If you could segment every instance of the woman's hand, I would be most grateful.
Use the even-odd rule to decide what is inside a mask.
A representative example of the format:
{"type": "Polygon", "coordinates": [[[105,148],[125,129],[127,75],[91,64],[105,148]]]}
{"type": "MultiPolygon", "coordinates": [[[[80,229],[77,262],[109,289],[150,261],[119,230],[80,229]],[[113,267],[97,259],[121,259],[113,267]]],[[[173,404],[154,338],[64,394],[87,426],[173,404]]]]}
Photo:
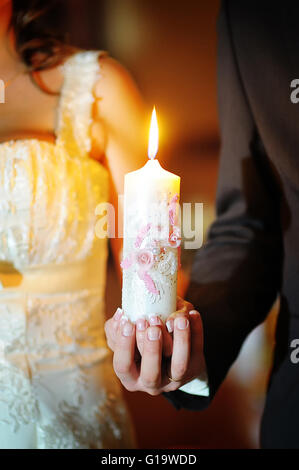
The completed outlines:
{"type": "Polygon", "coordinates": [[[201,375],[205,370],[205,363],[203,353],[203,332],[200,314],[194,310],[192,304],[178,298],[177,306],[178,310],[168,318],[165,326],[157,316],[151,317],[149,322],[143,319],[137,320],[136,326],[125,317],[121,309],[117,309],[115,316],[106,322],[105,329],[108,345],[114,353],[113,364],[116,374],[126,389],[130,391],[143,391],[155,396],[165,392],[173,391],[179,388],[184,384],[201,375]]]}

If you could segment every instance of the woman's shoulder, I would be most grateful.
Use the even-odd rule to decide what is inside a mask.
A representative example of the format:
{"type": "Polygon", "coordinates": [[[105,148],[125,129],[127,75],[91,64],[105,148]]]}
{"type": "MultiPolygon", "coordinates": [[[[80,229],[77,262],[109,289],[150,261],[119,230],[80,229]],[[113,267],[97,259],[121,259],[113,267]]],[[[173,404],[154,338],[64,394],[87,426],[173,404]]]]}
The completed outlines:
{"type": "Polygon", "coordinates": [[[144,154],[143,142],[146,142],[147,124],[147,108],[137,85],[130,73],[125,66],[106,53],[107,54],[99,54],[99,76],[96,81],[94,88],[94,95],[96,102],[93,113],[94,119],[93,127],[95,132],[91,133],[102,135],[104,129],[110,139],[120,141],[122,146],[129,148],[142,147],[142,154],[144,154]],[[101,132],[97,131],[100,126],[101,132]]]}
{"type": "Polygon", "coordinates": [[[102,118],[115,127],[115,125],[124,127],[125,128],[129,126],[128,119],[136,126],[144,126],[145,118],[145,113],[146,107],[139,89],[130,72],[122,64],[112,57],[107,54],[103,55],[99,54],[99,62],[100,70],[99,77],[96,81],[94,88],[94,95],[98,105],[98,116],[102,118]]]}
{"type": "Polygon", "coordinates": [[[132,93],[136,94],[137,90],[136,84],[130,72],[127,70],[125,66],[112,57],[107,53],[100,53],[99,56],[100,73],[99,78],[96,83],[94,90],[95,96],[101,98],[104,92],[110,95],[115,96],[115,92],[118,96],[124,93],[126,97],[132,93]]]}

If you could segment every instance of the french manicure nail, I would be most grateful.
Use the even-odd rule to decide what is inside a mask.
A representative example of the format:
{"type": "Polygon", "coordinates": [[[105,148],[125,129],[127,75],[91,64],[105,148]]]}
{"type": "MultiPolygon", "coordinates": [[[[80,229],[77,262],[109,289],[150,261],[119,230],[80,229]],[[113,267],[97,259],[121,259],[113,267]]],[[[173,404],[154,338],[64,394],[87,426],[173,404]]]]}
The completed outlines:
{"type": "Polygon", "coordinates": [[[184,317],[180,317],[175,320],[175,325],[179,330],[183,330],[187,328],[188,326],[189,321],[184,317]]]}
{"type": "Polygon", "coordinates": [[[139,318],[136,323],[137,329],[139,331],[144,331],[146,328],[146,323],[144,318],[139,318]]]}
{"type": "Polygon", "coordinates": [[[154,326],[162,324],[161,323],[161,322],[160,318],[156,315],[152,316],[149,319],[150,324],[154,326]]]}
{"type": "Polygon", "coordinates": [[[189,313],[191,315],[199,315],[199,312],[195,310],[190,310],[189,313]]]}
{"type": "Polygon", "coordinates": [[[121,317],[123,314],[123,310],[121,308],[117,308],[116,313],[115,311],[114,317],[113,317],[115,321],[119,321],[121,317]]]}
{"type": "Polygon", "coordinates": [[[122,315],[120,322],[121,326],[123,326],[127,321],[128,323],[128,317],[126,315],[122,315]]]}
{"type": "Polygon", "coordinates": [[[166,324],[167,329],[169,333],[172,333],[174,329],[174,323],[173,319],[171,319],[167,321],[166,324]]]}
{"type": "Polygon", "coordinates": [[[151,341],[155,341],[159,339],[161,335],[161,330],[157,328],[153,328],[149,327],[147,332],[148,338],[151,341]]]}
{"type": "Polygon", "coordinates": [[[127,321],[124,325],[122,331],[124,336],[127,337],[131,336],[133,333],[133,325],[129,322],[127,321]]]}

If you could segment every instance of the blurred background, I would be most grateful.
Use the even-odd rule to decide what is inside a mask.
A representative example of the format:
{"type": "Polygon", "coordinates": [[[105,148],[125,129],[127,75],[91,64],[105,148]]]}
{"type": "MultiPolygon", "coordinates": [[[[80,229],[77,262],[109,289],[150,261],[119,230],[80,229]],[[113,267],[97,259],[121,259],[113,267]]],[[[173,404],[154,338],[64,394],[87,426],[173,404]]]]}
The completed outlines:
{"type": "MultiPolygon", "coordinates": [[[[217,43],[216,23],[220,4],[218,0],[158,0],[67,0],[72,13],[67,19],[73,42],[80,47],[106,50],[129,69],[149,106],[157,105],[160,133],[159,160],[171,171],[180,175],[182,183],[182,201],[204,202],[204,227],[205,233],[213,218],[220,142],[218,129],[216,69],[217,43]]],[[[237,361],[234,365],[210,408],[204,412],[176,411],[164,397],[151,397],[141,393],[130,393],[123,390],[135,424],[139,448],[187,447],[204,448],[256,448],[259,444],[259,426],[270,367],[273,344],[273,334],[277,308],[274,307],[266,323],[255,330],[248,338],[237,361]]],[[[120,304],[121,292],[112,261],[109,265],[107,300],[107,315],[111,315],[120,304]]],[[[194,253],[192,249],[182,253],[182,268],[188,277],[194,253]]]]}

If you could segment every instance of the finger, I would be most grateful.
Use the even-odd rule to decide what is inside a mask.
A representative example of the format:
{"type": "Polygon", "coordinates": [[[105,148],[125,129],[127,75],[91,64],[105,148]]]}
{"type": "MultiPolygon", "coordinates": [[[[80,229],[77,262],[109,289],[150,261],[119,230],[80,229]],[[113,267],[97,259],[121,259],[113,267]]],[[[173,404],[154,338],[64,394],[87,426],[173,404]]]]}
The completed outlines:
{"type": "MultiPolygon", "coordinates": [[[[191,377],[199,376],[206,370],[203,353],[203,329],[201,317],[199,313],[195,310],[191,310],[189,313],[190,327],[190,357],[188,369],[188,376],[190,372],[191,377]]],[[[169,367],[165,366],[165,370],[162,381],[163,391],[167,392],[177,390],[182,384],[180,381],[176,382],[169,381],[168,373],[171,377],[171,372],[170,361],[167,366],[169,367]]],[[[171,320],[173,324],[175,320],[171,320]]],[[[185,375],[184,382],[186,379],[185,375]]]]}
{"type": "Polygon", "coordinates": [[[122,309],[118,307],[112,318],[114,322],[114,324],[118,324],[122,317],[124,313],[123,309],[122,309]]]}
{"type": "Polygon", "coordinates": [[[136,365],[134,361],[135,345],[135,325],[129,321],[125,319],[123,319],[118,329],[117,338],[116,342],[114,355],[113,360],[113,366],[116,374],[125,386],[132,386],[136,382],[137,378],[137,370],[136,365]]]}
{"type": "Polygon", "coordinates": [[[154,326],[160,326],[162,333],[162,347],[163,355],[167,357],[171,356],[172,352],[172,338],[160,317],[156,315],[150,317],[149,322],[143,318],[138,319],[136,323],[136,334],[137,346],[140,353],[142,355],[144,340],[145,332],[149,325],[154,326]]]}
{"type": "Polygon", "coordinates": [[[145,388],[147,389],[148,393],[155,394],[160,387],[161,377],[162,344],[162,335],[161,328],[157,326],[151,326],[146,330],[146,334],[144,340],[143,354],[142,356],[140,374],[140,380],[145,388]]]}
{"type": "MultiPolygon", "coordinates": [[[[199,312],[195,310],[191,310],[189,313],[190,324],[191,340],[190,362],[190,366],[194,366],[197,369],[201,369],[201,363],[203,359],[203,329],[202,320],[199,312]]],[[[201,372],[200,370],[196,370],[196,375],[201,372]]]]}
{"type": "Polygon", "coordinates": [[[173,352],[171,362],[170,377],[176,381],[182,381],[184,377],[187,372],[189,363],[190,355],[190,324],[189,319],[183,315],[174,319],[174,323],[173,344],[173,352]]]}
{"type": "Polygon", "coordinates": [[[177,317],[183,315],[188,315],[190,310],[194,309],[193,305],[189,302],[184,300],[179,297],[177,297],[177,310],[170,315],[169,316],[167,320],[175,319],[177,317]]]}
{"type": "Polygon", "coordinates": [[[144,337],[147,329],[149,325],[148,321],[144,318],[138,318],[136,322],[136,337],[137,347],[139,351],[140,355],[142,355],[144,342],[144,337]]]}
{"type": "Polygon", "coordinates": [[[113,336],[115,342],[117,337],[117,332],[119,325],[121,321],[124,317],[126,318],[128,318],[124,316],[124,312],[123,309],[119,308],[117,308],[117,309],[113,316],[111,320],[111,325],[112,331],[111,333],[113,336]]]}
{"type": "Polygon", "coordinates": [[[114,339],[112,331],[113,331],[111,324],[112,324],[112,320],[111,319],[107,321],[106,320],[104,327],[105,334],[108,347],[113,351],[114,351],[115,347],[115,339],[114,339]]]}
{"type": "Polygon", "coordinates": [[[186,300],[178,296],[177,297],[177,311],[182,311],[186,312],[193,309],[194,308],[192,304],[186,300]]]}
{"type": "Polygon", "coordinates": [[[171,358],[167,358],[169,359],[163,363],[162,361],[162,369],[161,386],[161,390],[164,392],[173,392],[173,391],[178,389],[183,384],[179,381],[176,381],[170,380],[171,374],[171,358]]]}
{"type": "Polygon", "coordinates": [[[172,336],[168,331],[165,324],[163,323],[161,327],[162,335],[162,343],[163,347],[162,351],[164,356],[167,357],[171,357],[173,350],[173,341],[172,336]]]}
{"type": "Polygon", "coordinates": [[[114,351],[116,339],[117,337],[117,332],[120,320],[122,318],[123,314],[123,310],[119,308],[118,308],[112,318],[111,318],[105,322],[105,326],[104,328],[107,340],[107,343],[110,349],[114,351]]]}
{"type": "Polygon", "coordinates": [[[185,317],[187,320],[189,317],[189,315],[187,311],[181,310],[177,310],[179,311],[174,312],[167,318],[166,323],[166,327],[168,332],[173,335],[174,329],[174,323],[176,318],[181,317],[185,317]]]}
{"type": "Polygon", "coordinates": [[[149,322],[151,326],[158,326],[161,328],[162,336],[162,352],[165,357],[167,357],[171,356],[172,352],[172,338],[166,327],[164,323],[158,315],[154,315],[149,318],[149,322]]]}

